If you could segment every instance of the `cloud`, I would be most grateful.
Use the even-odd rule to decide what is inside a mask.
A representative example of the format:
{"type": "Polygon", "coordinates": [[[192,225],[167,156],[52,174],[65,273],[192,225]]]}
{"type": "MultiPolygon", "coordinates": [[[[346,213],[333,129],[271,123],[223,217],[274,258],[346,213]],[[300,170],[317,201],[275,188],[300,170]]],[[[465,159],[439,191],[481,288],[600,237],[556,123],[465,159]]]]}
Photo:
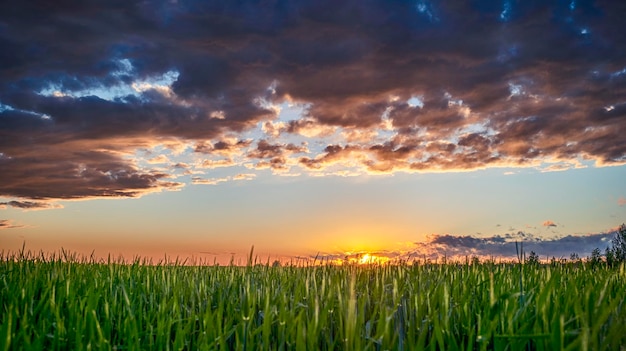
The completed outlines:
{"type": "Polygon", "coordinates": [[[57,204],[46,202],[24,201],[17,201],[13,200],[13,201],[4,202],[0,202],[0,208],[10,207],[19,208],[25,210],[50,209],[53,208],[61,208],[64,206],[57,204]]]}
{"type": "Polygon", "coordinates": [[[252,173],[242,173],[238,174],[231,178],[234,180],[251,180],[255,178],[256,178],[256,174],[252,173]]]}
{"type": "Polygon", "coordinates": [[[236,165],[236,163],[231,158],[228,158],[224,159],[214,160],[210,159],[206,159],[200,162],[200,164],[196,167],[203,169],[212,169],[224,167],[230,167],[236,165]]]}
{"type": "Polygon", "coordinates": [[[532,167],[542,171],[566,171],[573,168],[626,165],[626,57],[621,48],[626,46],[623,21],[624,5],[619,2],[601,1],[573,11],[566,2],[516,2],[502,16],[502,7],[459,1],[417,6],[411,1],[345,1],[340,4],[306,0],[271,5],[163,0],[147,4],[132,2],[106,3],[95,12],[84,4],[50,7],[42,0],[0,5],[0,165],[4,171],[0,195],[21,200],[141,196],[150,192],[177,189],[185,184],[168,181],[174,170],[157,168],[161,163],[185,163],[207,169],[229,165],[242,166],[254,159],[254,169],[268,168],[280,173],[341,174],[468,171],[498,167],[532,167]],[[186,147],[173,155],[138,156],[138,151],[172,143],[186,147]],[[299,146],[306,141],[307,151],[287,150],[287,145],[299,146]],[[280,110],[286,104],[300,107],[299,112],[280,110]]]}
{"type": "Polygon", "coordinates": [[[33,150],[29,148],[19,149],[15,148],[14,157],[0,161],[4,170],[3,181],[0,185],[0,195],[5,196],[37,200],[54,199],[77,199],[95,197],[136,197],[146,193],[180,187],[179,183],[164,180],[169,174],[153,171],[145,171],[141,169],[132,161],[110,151],[83,150],[78,147],[74,149],[69,145],[55,146],[47,148],[38,147],[33,150]]]}
{"type": "Polygon", "coordinates": [[[314,118],[307,117],[303,117],[303,118],[296,120],[289,121],[287,125],[279,129],[279,131],[284,132],[301,135],[310,138],[324,137],[332,135],[337,129],[335,126],[331,126],[325,125],[314,118]]]}
{"type": "Polygon", "coordinates": [[[617,200],[617,204],[620,206],[622,206],[626,205],[626,198],[622,197],[624,196],[619,196],[621,197],[617,200]]]}
{"type": "Polygon", "coordinates": [[[155,164],[166,164],[171,163],[171,162],[167,156],[163,155],[159,155],[155,157],[147,160],[148,163],[155,164]]]}
{"type": "Polygon", "coordinates": [[[0,219],[0,230],[4,229],[8,229],[21,228],[25,226],[23,225],[19,225],[13,224],[12,220],[0,219]]]}
{"type": "Polygon", "coordinates": [[[227,177],[225,178],[220,178],[206,179],[198,177],[194,177],[192,178],[193,184],[213,185],[214,185],[218,184],[222,182],[226,182],[230,180],[231,179],[227,177]]]}
{"type": "Polygon", "coordinates": [[[497,235],[489,237],[467,236],[439,235],[434,236],[428,241],[424,243],[416,243],[415,254],[426,254],[429,258],[434,256],[461,257],[475,255],[481,257],[492,257],[515,258],[517,254],[515,242],[523,242],[523,248],[526,253],[533,251],[543,258],[557,257],[555,258],[569,257],[571,253],[577,253],[582,257],[589,256],[594,248],[600,248],[603,252],[606,247],[610,246],[610,240],[614,236],[614,232],[601,233],[585,235],[571,235],[549,238],[542,238],[521,232],[514,234],[497,235]]]}
{"type": "Polygon", "coordinates": [[[291,155],[296,154],[308,153],[308,148],[304,145],[296,145],[291,143],[287,144],[272,144],[262,138],[257,144],[256,148],[250,151],[246,156],[250,159],[261,159],[254,166],[255,169],[269,168],[275,171],[287,171],[294,162],[289,162],[287,158],[291,155]]]}
{"type": "Polygon", "coordinates": [[[557,223],[556,225],[553,221],[549,220],[545,220],[547,221],[544,221],[542,225],[545,227],[557,227],[557,223]]]}
{"type": "Polygon", "coordinates": [[[250,173],[241,173],[234,176],[225,177],[219,178],[209,178],[193,177],[192,180],[193,184],[210,185],[215,185],[223,182],[234,181],[240,181],[251,180],[256,178],[256,174],[250,173]]]}
{"type": "Polygon", "coordinates": [[[241,150],[247,148],[252,142],[252,140],[245,140],[233,138],[223,138],[213,143],[204,141],[202,141],[197,143],[194,151],[198,153],[213,155],[229,156],[230,157],[241,154],[241,150]]]}
{"type": "Polygon", "coordinates": [[[541,259],[552,258],[569,258],[572,253],[576,253],[581,257],[588,257],[595,248],[599,248],[603,253],[605,248],[611,246],[611,240],[615,234],[615,229],[607,232],[583,235],[570,235],[548,238],[540,237],[525,232],[507,233],[490,236],[468,235],[463,236],[448,234],[434,234],[429,236],[426,241],[414,242],[401,249],[381,251],[374,253],[368,252],[328,253],[320,254],[319,258],[328,262],[340,261],[346,258],[354,258],[361,254],[367,253],[392,260],[440,260],[444,258],[454,261],[463,261],[467,258],[475,256],[484,259],[492,259],[517,260],[517,254],[516,243],[527,255],[533,250],[541,259]]]}

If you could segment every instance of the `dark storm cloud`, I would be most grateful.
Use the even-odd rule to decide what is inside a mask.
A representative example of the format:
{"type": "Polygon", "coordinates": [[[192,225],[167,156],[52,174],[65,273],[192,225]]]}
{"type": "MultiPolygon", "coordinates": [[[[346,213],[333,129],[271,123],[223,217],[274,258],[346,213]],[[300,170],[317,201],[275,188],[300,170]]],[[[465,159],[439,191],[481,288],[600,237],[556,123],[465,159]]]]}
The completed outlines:
{"type": "Polygon", "coordinates": [[[326,125],[333,125],[351,128],[349,127],[369,128],[375,126],[381,121],[381,117],[383,113],[388,107],[386,102],[377,101],[368,103],[358,102],[354,103],[344,102],[336,103],[338,102],[319,102],[312,106],[307,112],[308,115],[313,117],[320,123],[326,125]],[[340,110],[336,108],[338,104],[343,106],[340,110]]]}
{"type": "MultiPolygon", "coordinates": [[[[143,171],[134,166],[131,162],[112,152],[90,151],[91,148],[98,148],[97,144],[85,142],[69,142],[65,144],[33,147],[16,150],[13,157],[0,159],[0,166],[2,170],[3,180],[0,184],[0,195],[32,199],[76,199],[94,197],[135,197],[145,193],[179,186],[180,184],[163,180],[169,175],[152,171],[143,171]]],[[[24,204],[29,202],[12,202],[24,204]]]]}
{"type": "MultiPolygon", "coordinates": [[[[321,153],[299,157],[304,169],[321,169],[329,165],[358,163],[370,172],[468,170],[495,166],[529,166],[551,159],[571,163],[583,158],[599,165],[626,163],[626,41],[624,21],[626,4],[618,1],[577,1],[572,9],[569,1],[513,2],[504,10],[502,1],[297,1],[240,2],[184,1],[51,3],[42,1],[0,3],[0,169],[2,176],[0,195],[18,198],[76,198],[96,196],[137,196],[145,192],[176,186],[163,180],[167,174],[141,169],[129,156],[136,149],[170,138],[195,144],[197,153],[248,152],[269,167],[283,167],[292,161],[276,150],[246,149],[258,139],[241,148],[218,144],[225,134],[234,135],[276,118],[277,111],[270,105],[290,101],[307,105],[303,114],[287,123],[280,131],[317,138],[338,127],[351,132],[375,132],[388,125],[384,139],[335,141],[321,153]],[[169,72],[173,78],[166,88],[153,82],[169,72]],[[418,96],[419,104],[408,102],[418,96]]],[[[283,140],[267,140],[268,145],[287,145],[283,140]]]]}

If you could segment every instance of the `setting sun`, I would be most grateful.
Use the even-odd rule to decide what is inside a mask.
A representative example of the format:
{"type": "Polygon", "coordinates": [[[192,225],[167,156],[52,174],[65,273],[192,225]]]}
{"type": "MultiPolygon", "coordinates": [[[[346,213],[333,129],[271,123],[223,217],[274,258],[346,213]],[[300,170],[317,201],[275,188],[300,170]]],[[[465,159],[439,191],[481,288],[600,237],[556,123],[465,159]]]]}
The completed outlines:
{"type": "Polygon", "coordinates": [[[368,254],[364,254],[359,261],[359,264],[364,264],[371,263],[375,261],[376,256],[372,256],[368,254]]]}
{"type": "Polygon", "coordinates": [[[365,253],[361,252],[357,253],[351,252],[346,252],[342,258],[338,258],[334,260],[334,264],[347,264],[370,265],[378,265],[387,263],[391,260],[389,257],[381,256],[370,253],[365,253]]]}
{"type": "Polygon", "coordinates": [[[365,254],[361,259],[359,263],[362,264],[384,264],[390,261],[390,258],[388,257],[372,255],[373,254],[365,254]]]}

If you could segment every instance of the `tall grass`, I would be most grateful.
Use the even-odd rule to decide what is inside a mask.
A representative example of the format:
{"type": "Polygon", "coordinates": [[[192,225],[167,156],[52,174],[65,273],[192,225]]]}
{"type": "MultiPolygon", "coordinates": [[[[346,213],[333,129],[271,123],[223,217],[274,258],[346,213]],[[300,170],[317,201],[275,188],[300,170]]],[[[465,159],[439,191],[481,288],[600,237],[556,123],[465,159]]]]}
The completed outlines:
{"type": "Polygon", "coordinates": [[[228,266],[185,266],[178,264],[148,265],[138,259],[128,265],[113,261],[102,262],[65,255],[48,257],[21,253],[17,255],[0,254],[0,350],[44,349],[49,350],[86,349],[99,350],[433,350],[619,350],[625,347],[626,305],[626,274],[623,266],[617,269],[566,265],[526,266],[520,276],[519,266],[508,264],[450,264],[287,267],[272,267],[268,265],[228,266]],[[520,278],[525,289],[520,291],[520,278]]]}

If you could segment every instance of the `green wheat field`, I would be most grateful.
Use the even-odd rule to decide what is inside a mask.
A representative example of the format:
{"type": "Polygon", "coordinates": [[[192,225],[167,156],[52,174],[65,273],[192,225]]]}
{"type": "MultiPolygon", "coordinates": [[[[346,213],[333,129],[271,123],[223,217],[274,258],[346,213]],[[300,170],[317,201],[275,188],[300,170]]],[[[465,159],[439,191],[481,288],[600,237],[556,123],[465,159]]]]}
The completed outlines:
{"type": "Polygon", "coordinates": [[[357,265],[275,266],[267,264],[250,264],[246,267],[207,265],[188,266],[180,263],[148,264],[139,260],[130,263],[104,262],[64,255],[5,254],[0,258],[0,350],[622,350],[626,349],[626,274],[624,264],[614,267],[583,262],[534,265],[506,263],[405,263],[390,265],[357,265]]]}

